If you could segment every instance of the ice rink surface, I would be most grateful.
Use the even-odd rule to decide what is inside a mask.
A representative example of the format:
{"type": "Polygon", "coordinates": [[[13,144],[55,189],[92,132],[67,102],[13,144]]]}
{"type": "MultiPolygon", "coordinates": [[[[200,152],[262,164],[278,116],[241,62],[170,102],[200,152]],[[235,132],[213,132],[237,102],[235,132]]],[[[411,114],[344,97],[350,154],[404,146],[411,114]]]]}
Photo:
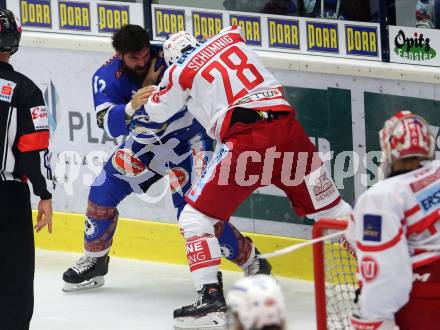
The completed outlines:
{"type": "MultiPolygon", "coordinates": [[[[34,316],[31,325],[31,330],[173,330],[172,310],[191,303],[197,298],[186,266],[138,261],[113,257],[110,261],[109,271],[104,286],[98,289],[73,293],[64,293],[61,289],[63,285],[62,273],[79,258],[80,254],[36,250],[35,299],[34,316]]],[[[302,330],[315,329],[314,299],[312,283],[283,278],[279,279],[285,294],[288,313],[289,330],[302,330]]],[[[235,280],[241,277],[242,273],[223,271],[225,291],[229,289],[235,280]]]]}

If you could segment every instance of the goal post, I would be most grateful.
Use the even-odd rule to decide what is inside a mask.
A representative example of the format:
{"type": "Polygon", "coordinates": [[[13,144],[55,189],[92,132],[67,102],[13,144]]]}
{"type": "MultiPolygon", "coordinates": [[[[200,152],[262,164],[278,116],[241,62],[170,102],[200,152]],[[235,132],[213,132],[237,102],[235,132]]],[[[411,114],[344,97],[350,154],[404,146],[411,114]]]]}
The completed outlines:
{"type": "MultiPolygon", "coordinates": [[[[358,313],[360,307],[355,303],[357,283],[356,278],[356,260],[352,253],[341,242],[342,235],[336,237],[332,237],[323,241],[313,244],[314,277],[317,329],[321,330],[350,329],[350,318],[353,313],[358,313]]],[[[337,232],[341,232],[345,230],[347,226],[347,221],[343,219],[320,219],[313,225],[312,234],[313,239],[323,237],[337,232]]]]}

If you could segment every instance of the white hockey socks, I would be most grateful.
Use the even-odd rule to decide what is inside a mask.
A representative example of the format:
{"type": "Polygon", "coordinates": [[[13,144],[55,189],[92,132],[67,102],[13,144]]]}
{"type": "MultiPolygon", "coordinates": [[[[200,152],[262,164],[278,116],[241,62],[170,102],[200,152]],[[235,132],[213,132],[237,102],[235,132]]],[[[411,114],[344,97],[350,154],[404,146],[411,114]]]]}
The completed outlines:
{"type": "Polygon", "coordinates": [[[204,284],[217,283],[217,272],[218,272],[221,260],[221,250],[217,238],[213,235],[208,235],[204,237],[196,237],[189,239],[186,243],[186,250],[189,267],[192,275],[193,281],[197,289],[200,290],[204,284]]]}

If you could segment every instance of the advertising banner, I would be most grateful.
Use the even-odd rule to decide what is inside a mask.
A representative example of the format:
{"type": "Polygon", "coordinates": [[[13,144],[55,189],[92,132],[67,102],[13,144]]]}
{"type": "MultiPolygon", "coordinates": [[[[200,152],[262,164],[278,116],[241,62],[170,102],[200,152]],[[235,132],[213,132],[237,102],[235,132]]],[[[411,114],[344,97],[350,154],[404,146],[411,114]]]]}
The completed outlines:
{"type": "Polygon", "coordinates": [[[24,30],[57,33],[63,33],[87,35],[100,36],[108,36],[121,27],[129,23],[144,26],[143,7],[143,3],[136,3],[119,1],[81,0],[6,0],[7,6],[20,20],[24,30]]]}
{"type": "Polygon", "coordinates": [[[415,28],[398,26],[389,26],[390,58],[391,62],[411,64],[415,64],[433,66],[440,66],[440,30],[415,28]]]}
{"type": "Polygon", "coordinates": [[[283,52],[331,56],[381,61],[380,36],[380,24],[331,20],[248,13],[174,6],[152,5],[153,39],[164,40],[169,35],[185,29],[192,33],[199,39],[209,38],[222,30],[225,26],[234,25],[241,26],[247,44],[252,46],[256,49],[283,52]]]}

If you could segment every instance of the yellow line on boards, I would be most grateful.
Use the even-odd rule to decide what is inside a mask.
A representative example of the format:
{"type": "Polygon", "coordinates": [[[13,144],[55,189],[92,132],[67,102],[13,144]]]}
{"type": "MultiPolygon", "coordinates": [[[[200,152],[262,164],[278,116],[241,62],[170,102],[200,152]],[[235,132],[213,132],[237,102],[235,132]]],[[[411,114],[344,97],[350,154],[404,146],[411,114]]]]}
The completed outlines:
{"type": "MultiPolygon", "coordinates": [[[[115,256],[150,261],[179,264],[186,264],[184,240],[180,234],[177,224],[171,224],[149,221],[119,218],[110,254],[115,256]]],[[[39,233],[34,235],[37,248],[52,250],[72,252],[83,252],[83,244],[84,214],[54,212],[53,225],[53,232],[50,236],[45,228],[39,233]]],[[[274,258],[270,260],[273,267],[273,273],[277,275],[312,281],[312,254],[310,246],[293,253],[274,258]]],[[[246,233],[253,241],[262,253],[272,251],[303,242],[305,240],[276,236],[250,233],[246,233]]],[[[238,267],[223,258],[222,269],[229,270],[241,271],[238,267]]],[[[36,214],[34,210],[33,214],[35,222],[36,214]]]]}

